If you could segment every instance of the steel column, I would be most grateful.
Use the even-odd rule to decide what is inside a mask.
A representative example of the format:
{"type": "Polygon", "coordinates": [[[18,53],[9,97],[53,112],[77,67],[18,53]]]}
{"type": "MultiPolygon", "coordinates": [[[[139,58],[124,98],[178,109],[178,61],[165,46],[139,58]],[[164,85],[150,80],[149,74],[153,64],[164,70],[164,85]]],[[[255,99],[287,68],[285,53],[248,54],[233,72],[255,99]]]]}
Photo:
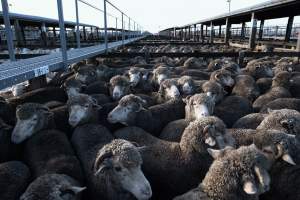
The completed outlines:
{"type": "Polygon", "coordinates": [[[221,38],[222,29],[222,25],[220,25],[219,28],[219,38],[221,38]]]}
{"type": "Polygon", "coordinates": [[[76,16],[76,36],[77,48],[81,48],[80,40],[80,36],[79,23],[79,13],[78,4],[78,0],[75,0],[76,16]]]}
{"type": "Polygon", "coordinates": [[[196,31],[197,33],[196,28],[197,25],[195,23],[194,27],[193,40],[196,41],[196,31]]]}
{"type": "Polygon", "coordinates": [[[107,27],[107,15],[106,4],[106,0],[104,0],[104,27],[105,41],[105,48],[107,52],[108,46],[108,42],[107,27]]]}
{"type": "Polygon", "coordinates": [[[264,21],[266,20],[262,19],[260,24],[259,35],[259,40],[261,40],[263,36],[263,35],[264,21]]]}
{"type": "Polygon", "coordinates": [[[10,59],[11,61],[15,61],[16,60],[15,57],[14,49],[13,38],[13,34],[11,28],[10,20],[9,16],[9,12],[7,0],[1,0],[2,4],[2,8],[4,21],[5,27],[5,31],[7,43],[9,54],[10,59]]]}
{"type": "Polygon", "coordinates": [[[125,40],[124,31],[124,13],[122,13],[122,45],[124,45],[124,38],[125,40]]]}
{"type": "Polygon", "coordinates": [[[214,40],[214,26],[212,21],[211,20],[210,27],[211,27],[210,34],[210,43],[213,44],[214,40]]]}
{"type": "Polygon", "coordinates": [[[67,54],[66,38],[65,29],[64,20],[63,9],[62,0],[57,0],[57,5],[59,21],[60,33],[61,50],[62,52],[63,64],[66,69],[67,66],[67,59],[68,61],[67,54]]]}
{"type": "Polygon", "coordinates": [[[285,42],[289,42],[290,40],[292,29],[294,20],[294,16],[290,16],[288,19],[288,23],[287,25],[285,38],[285,42]]]}
{"type": "Polygon", "coordinates": [[[241,38],[245,38],[245,29],[246,23],[244,22],[242,23],[241,34],[241,38]]]}
{"type": "Polygon", "coordinates": [[[299,53],[300,51],[300,31],[298,34],[298,39],[296,49],[299,53]]]}
{"type": "Polygon", "coordinates": [[[24,38],[22,32],[22,30],[20,26],[19,20],[15,19],[17,20],[14,20],[14,24],[15,34],[17,42],[17,45],[21,46],[24,45],[24,38]]]}
{"type": "Polygon", "coordinates": [[[118,41],[118,29],[117,31],[118,27],[118,18],[116,16],[116,41],[118,41]]]}
{"type": "Polygon", "coordinates": [[[226,19],[226,23],[225,36],[224,40],[225,44],[228,44],[229,42],[230,34],[230,30],[231,26],[228,16],[226,19]]]}
{"type": "Polygon", "coordinates": [[[257,20],[254,12],[252,13],[251,22],[252,26],[250,35],[249,40],[248,48],[253,49],[255,48],[255,43],[257,28],[257,20]]]}
{"type": "Polygon", "coordinates": [[[200,37],[202,42],[204,42],[204,26],[205,25],[201,24],[200,37]]]}

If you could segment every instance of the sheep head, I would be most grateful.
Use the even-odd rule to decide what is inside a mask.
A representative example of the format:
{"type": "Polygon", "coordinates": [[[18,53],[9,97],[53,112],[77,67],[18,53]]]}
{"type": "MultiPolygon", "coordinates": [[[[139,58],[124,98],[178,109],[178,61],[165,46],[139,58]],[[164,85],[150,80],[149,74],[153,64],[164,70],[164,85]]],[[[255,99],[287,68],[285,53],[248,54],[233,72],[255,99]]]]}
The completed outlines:
{"type": "Polygon", "coordinates": [[[34,103],[25,103],[25,104],[18,106],[16,112],[17,122],[14,128],[11,139],[13,143],[19,144],[39,131],[43,129],[48,127],[50,120],[53,116],[53,113],[46,107],[40,104],[34,103]]]}
{"type": "Polygon", "coordinates": [[[187,76],[183,76],[179,79],[178,79],[177,83],[180,89],[180,92],[185,95],[190,95],[194,94],[195,90],[195,84],[193,79],[191,78],[193,77],[187,76]]]}
{"type": "Polygon", "coordinates": [[[121,123],[125,125],[129,125],[134,124],[135,118],[137,113],[144,109],[144,107],[143,107],[146,103],[143,99],[137,96],[130,94],[131,95],[124,96],[119,102],[118,106],[111,111],[108,115],[108,118],[107,118],[110,123],[121,123]]]}
{"type": "Polygon", "coordinates": [[[168,68],[168,67],[165,66],[161,66],[157,68],[153,71],[153,80],[156,84],[160,85],[162,82],[170,77],[170,72],[168,68]]]}
{"type": "Polygon", "coordinates": [[[131,67],[129,71],[128,72],[129,77],[130,85],[134,87],[137,86],[141,79],[142,74],[140,69],[136,67],[131,67]]]}
{"type": "Polygon", "coordinates": [[[63,88],[64,86],[66,92],[69,97],[72,96],[79,94],[83,89],[86,86],[79,81],[79,80],[74,79],[70,79],[66,81],[65,81],[63,85],[63,88]]]}
{"type": "Polygon", "coordinates": [[[216,81],[222,85],[222,86],[227,87],[233,87],[235,83],[234,79],[232,77],[230,72],[224,69],[219,69],[221,70],[217,70],[211,74],[210,80],[215,81],[216,81]]]}
{"type": "Polygon", "coordinates": [[[138,147],[129,142],[124,140],[116,139],[111,142],[100,149],[95,160],[94,167],[95,176],[99,177],[104,176],[109,179],[114,186],[118,187],[124,191],[128,192],[135,196],[138,200],[145,200],[151,198],[152,194],[151,186],[141,170],[142,158],[138,147]]]}
{"type": "Polygon", "coordinates": [[[158,92],[165,100],[169,100],[178,98],[180,97],[180,93],[177,86],[177,82],[175,80],[171,79],[165,79],[160,85],[159,92],[158,92]]]}
{"type": "Polygon", "coordinates": [[[280,131],[276,130],[262,130],[264,131],[259,131],[254,138],[254,142],[258,148],[262,150],[262,151],[270,160],[274,162],[276,160],[280,159],[292,165],[296,165],[292,157],[292,155],[296,155],[298,153],[293,151],[293,148],[297,142],[296,140],[296,136],[294,135],[290,135],[280,131]]]}
{"type": "Polygon", "coordinates": [[[109,88],[110,94],[113,99],[114,100],[118,100],[122,98],[124,96],[130,93],[130,84],[129,80],[126,77],[118,75],[113,77],[112,77],[110,81],[110,86],[109,88]]]}
{"type": "Polygon", "coordinates": [[[69,112],[69,124],[74,127],[81,124],[86,123],[94,116],[91,116],[95,113],[94,110],[98,110],[101,109],[101,106],[97,104],[97,101],[91,97],[87,95],[83,94],[77,94],[79,95],[70,96],[67,103],[68,108],[69,112]]]}
{"type": "Polygon", "coordinates": [[[227,93],[222,86],[222,85],[215,81],[207,81],[202,85],[202,89],[203,93],[207,93],[213,97],[216,103],[219,103],[224,97],[227,93]]]}
{"type": "Polygon", "coordinates": [[[195,121],[191,122],[184,132],[181,139],[180,146],[184,149],[191,148],[201,153],[206,153],[207,148],[222,149],[228,146],[234,146],[234,140],[231,135],[226,132],[226,127],[222,120],[216,117],[211,116],[209,117],[204,117],[195,121]]]}
{"type": "Polygon", "coordinates": [[[227,148],[220,150],[209,150],[211,154],[215,159],[201,185],[204,191],[210,198],[223,199],[256,199],[261,194],[269,190],[270,184],[270,177],[267,170],[269,170],[271,164],[265,155],[261,151],[260,152],[254,144],[250,146],[245,146],[238,148],[240,149],[227,148]]]}
{"type": "Polygon", "coordinates": [[[200,94],[196,94],[192,96],[189,96],[186,98],[184,100],[186,104],[185,109],[185,118],[192,121],[193,120],[201,119],[201,118],[209,116],[213,114],[215,103],[214,99],[210,93],[204,94],[206,93],[202,93],[200,94]]]}
{"type": "Polygon", "coordinates": [[[97,74],[96,72],[92,67],[88,66],[84,66],[79,69],[75,75],[75,79],[79,81],[84,84],[88,84],[87,85],[97,80],[97,74]]]}

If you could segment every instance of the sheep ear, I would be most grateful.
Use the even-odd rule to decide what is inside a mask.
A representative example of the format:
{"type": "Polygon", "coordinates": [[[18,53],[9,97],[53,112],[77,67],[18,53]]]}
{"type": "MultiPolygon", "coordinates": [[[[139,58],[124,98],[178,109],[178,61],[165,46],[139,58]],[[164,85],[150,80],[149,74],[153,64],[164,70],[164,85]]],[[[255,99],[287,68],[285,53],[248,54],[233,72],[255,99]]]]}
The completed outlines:
{"type": "Polygon", "coordinates": [[[282,160],[292,165],[296,165],[296,164],[292,158],[287,152],[286,155],[285,153],[282,157],[282,160]]]}
{"type": "Polygon", "coordinates": [[[252,195],[257,194],[258,190],[256,185],[251,181],[246,181],[243,186],[243,189],[247,194],[252,195]]]}
{"type": "Polygon", "coordinates": [[[105,169],[108,169],[112,167],[111,157],[113,156],[112,152],[107,152],[102,155],[100,155],[96,158],[93,169],[94,167],[95,174],[96,176],[100,174],[101,173],[103,173],[105,169]]]}
{"type": "Polygon", "coordinates": [[[93,106],[95,108],[99,110],[102,109],[102,106],[98,104],[98,101],[94,98],[92,98],[93,106]]]}
{"type": "Polygon", "coordinates": [[[61,192],[64,194],[65,193],[70,193],[75,194],[75,196],[80,193],[86,189],[86,187],[72,186],[69,187],[64,189],[65,190],[61,192]]]}
{"type": "Polygon", "coordinates": [[[207,150],[210,155],[215,159],[216,159],[220,157],[221,157],[222,153],[223,155],[224,150],[217,150],[209,148],[207,150]]]}
{"type": "Polygon", "coordinates": [[[184,103],[188,104],[189,101],[192,96],[193,95],[188,95],[187,97],[182,99],[184,103]]]}
{"type": "Polygon", "coordinates": [[[218,80],[219,80],[219,78],[220,74],[215,74],[215,79],[218,80]]]}

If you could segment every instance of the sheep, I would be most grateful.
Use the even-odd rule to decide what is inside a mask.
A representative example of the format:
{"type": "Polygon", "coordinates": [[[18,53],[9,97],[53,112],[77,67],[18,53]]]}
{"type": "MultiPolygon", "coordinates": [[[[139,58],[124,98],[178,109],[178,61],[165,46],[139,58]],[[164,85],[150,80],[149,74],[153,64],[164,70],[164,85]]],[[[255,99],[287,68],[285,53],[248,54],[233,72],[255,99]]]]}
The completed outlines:
{"type": "Polygon", "coordinates": [[[261,78],[257,80],[256,83],[259,88],[261,94],[264,94],[265,93],[271,88],[272,84],[272,78],[261,78]]]}
{"type": "Polygon", "coordinates": [[[71,79],[67,79],[63,84],[63,88],[64,88],[68,96],[68,97],[73,95],[77,95],[77,94],[82,92],[84,87],[86,86],[79,81],[72,78],[71,79]]]}
{"type": "Polygon", "coordinates": [[[291,83],[290,90],[290,91],[293,97],[296,98],[300,98],[299,87],[300,89],[300,76],[295,76],[297,77],[292,77],[290,80],[290,85],[291,83]]]}
{"type": "Polygon", "coordinates": [[[25,161],[28,165],[33,173],[33,177],[37,178],[42,175],[52,173],[65,174],[70,176],[81,182],[83,181],[83,176],[81,167],[79,162],[75,155],[71,145],[65,133],[55,130],[44,130],[35,134],[25,142],[24,147],[24,151],[23,156],[25,161]]]}
{"type": "Polygon", "coordinates": [[[215,81],[222,85],[223,88],[225,88],[227,92],[230,92],[231,88],[234,86],[235,82],[233,78],[232,79],[232,74],[228,71],[224,69],[219,69],[221,70],[217,70],[212,73],[211,73],[210,77],[210,81],[215,81]]]}
{"type": "Polygon", "coordinates": [[[158,104],[159,104],[169,101],[167,100],[177,99],[180,97],[180,93],[178,88],[177,81],[176,81],[173,79],[167,79],[163,81],[162,81],[160,85],[158,93],[155,93],[153,94],[154,98],[158,104]]]}
{"type": "Polygon", "coordinates": [[[230,146],[234,143],[232,137],[226,133],[225,125],[221,120],[215,117],[205,117],[190,123],[188,127],[185,130],[179,143],[165,141],[157,138],[137,127],[129,127],[117,130],[114,134],[115,138],[125,139],[129,141],[135,142],[142,146],[146,146],[148,148],[142,154],[144,163],[143,168],[147,177],[149,177],[150,182],[154,190],[154,194],[158,194],[164,196],[159,199],[168,199],[173,196],[180,194],[197,185],[198,181],[204,177],[211,163],[211,159],[206,150],[208,147],[223,148],[228,145],[230,146]]]}
{"type": "Polygon", "coordinates": [[[97,74],[95,70],[96,69],[94,69],[90,66],[83,66],[82,68],[81,66],[75,74],[75,80],[77,80],[81,82],[83,84],[88,85],[96,81],[97,81],[97,74]]]}
{"type": "Polygon", "coordinates": [[[270,173],[272,182],[271,183],[270,191],[263,195],[262,195],[261,199],[268,200],[276,200],[283,199],[290,200],[299,199],[300,195],[298,185],[300,184],[299,179],[300,181],[299,165],[300,161],[299,152],[300,152],[299,145],[299,140],[296,139],[294,135],[289,135],[284,132],[270,129],[268,130],[259,131],[254,139],[254,143],[265,153],[273,163],[270,173]]]}
{"type": "Polygon", "coordinates": [[[267,113],[268,109],[276,110],[283,109],[287,109],[298,110],[296,111],[300,112],[300,99],[292,98],[279,98],[275,100],[270,102],[262,107],[260,111],[262,113],[267,113]]]}
{"type": "Polygon", "coordinates": [[[19,160],[21,156],[21,149],[19,145],[16,145],[11,142],[11,139],[12,127],[3,122],[3,121],[0,117],[0,163],[1,163],[14,160],[19,160]]]}
{"type": "Polygon", "coordinates": [[[234,128],[251,129],[256,129],[264,119],[267,115],[268,114],[258,113],[251,113],[237,120],[232,127],[234,128]]]}
{"type": "Polygon", "coordinates": [[[94,68],[95,72],[96,71],[97,76],[97,80],[108,82],[111,78],[118,75],[122,75],[124,73],[124,69],[112,68],[109,67],[105,65],[101,64],[99,65],[95,67],[94,68]]]}
{"type": "Polygon", "coordinates": [[[89,96],[84,94],[77,94],[79,95],[73,96],[68,100],[67,104],[69,112],[69,124],[73,127],[86,123],[91,123],[100,121],[99,120],[98,115],[98,111],[102,108],[96,101],[96,100],[89,96]]]}
{"type": "Polygon", "coordinates": [[[209,64],[207,68],[207,70],[212,72],[217,70],[221,69],[224,64],[225,64],[224,60],[220,59],[216,59],[212,60],[209,64]]]}
{"type": "Polygon", "coordinates": [[[86,87],[85,88],[83,92],[83,93],[91,95],[94,94],[102,94],[109,95],[109,89],[106,82],[102,81],[97,81],[95,82],[90,84],[86,87]]]}
{"type": "Polygon", "coordinates": [[[295,110],[286,109],[283,109],[279,110],[269,110],[269,113],[256,129],[260,131],[263,130],[273,129],[288,133],[289,134],[296,135],[297,138],[300,138],[300,114],[299,112],[295,110]]]}
{"type": "Polygon", "coordinates": [[[235,78],[235,83],[236,83],[233,89],[231,94],[234,95],[241,96],[246,98],[251,102],[253,102],[260,94],[260,92],[258,86],[257,86],[255,81],[251,76],[245,75],[240,75],[235,78]]]}
{"type": "Polygon", "coordinates": [[[153,82],[154,87],[158,87],[163,81],[169,78],[170,78],[170,73],[171,73],[168,67],[165,66],[161,66],[157,68],[153,71],[152,83],[153,82]]]}
{"type": "Polygon", "coordinates": [[[34,103],[25,103],[25,104],[18,106],[18,107],[16,111],[17,122],[12,133],[11,138],[12,142],[16,144],[18,144],[22,142],[38,132],[42,130],[48,129],[55,128],[55,125],[53,117],[53,113],[46,107],[40,104],[34,103]]]}
{"type": "Polygon", "coordinates": [[[21,162],[17,161],[10,161],[12,162],[1,163],[0,166],[0,199],[7,200],[14,200],[19,199],[19,198],[26,188],[29,183],[31,175],[29,169],[26,165],[21,162]]]}
{"type": "Polygon", "coordinates": [[[179,142],[183,133],[185,128],[188,126],[189,122],[209,116],[213,114],[215,103],[213,98],[208,94],[201,93],[203,94],[197,94],[192,96],[188,96],[184,101],[186,103],[185,110],[185,119],[177,120],[171,122],[165,126],[160,135],[159,138],[169,141],[179,142]]]}
{"type": "Polygon", "coordinates": [[[23,94],[23,95],[13,98],[8,99],[8,103],[12,105],[14,109],[16,106],[26,103],[38,103],[42,104],[46,103],[50,101],[56,101],[65,103],[66,102],[68,97],[67,96],[66,92],[61,88],[51,87],[45,87],[47,88],[42,88],[32,91],[23,94]]]}
{"type": "Polygon", "coordinates": [[[130,93],[130,84],[128,79],[124,76],[116,75],[118,76],[115,76],[110,79],[109,92],[113,100],[118,100],[122,98],[124,96],[130,93]]]}
{"type": "Polygon", "coordinates": [[[249,62],[244,70],[245,74],[250,75],[256,79],[264,78],[273,77],[273,73],[272,69],[274,66],[273,62],[269,60],[263,58],[261,59],[253,60],[249,62]]]}
{"type": "Polygon", "coordinates": [[[206,81],[202,86],[202,90],[204,93],[208,93],[212,95],[212,96],[215,100],[216,103],[220,103],[221,101],[227,93],[222,86],[222,85],[215,81],[206,81]]]}
{"type": "Polygon", "coordinates": [[[165,125],[172,121],[184,118],[184,103],[180,100],[177,99],[168,101],[168,102],[150,107],[147,109],[145,109],[144,105],[146,102],[142,99],[134,95],[127,95],[120,100],[118,106],[113,109],[108,115],[107,119],[111,124],[119,123],[123,124],[127,126],[135,126],[140,127],[152,134],[158,136],[165,125]]]}
{"type": "Polygon", "coordinates": [[[193,81],[192,77],[188,76],[183,76],[177,80],[177,83],[181,94],[184,95],[191,95],[195,94],[195,93],[197,90],[197,88],[196,88],[194,80],[193,81]]]}
{"type": "Polygon", "coordinates": [[[34,180],[28,187],[25,192],[24,192],[20,198],[20,200],[47,200],[58,199],[75,200],[79,200],[81,195],[80,195],[83,190],[85,190],[85,187],[80,187],[80,185],[77,181],[70,177],[66,175],[60,174],[46,174],[34,180]]]}
{"type": "Polygon", "coordinates": [[[188,58],[184,63],[183,67],[187,69],[203,69],[203,70],[205,69],[207,64],[204,61],[194,57],[190,57],[192,58],[188,58]]]}
{"type": "Polygon", "coordinates": [[[221,150],[209,150],[210,153],[215,159],[208,172],[200,185],[195,189],[173,199],[176,200],[194,200],[198,199],[205,200],[217,199],[232,200],[259,200],[259,195],[269,190],[270,182],[270,176],[268,172],[271,164],[267,158],[253,145],[249,146],[243,146],[236,150],[228,148],[221,150]]]}
{"type": "Polygon", "coordinates": [[[266,94],[262,95],[255,100],[253,104],[253,107],[255,111],[259,111],[263,106],[272,101],[278,98],[289,98],[292,96],[291,95],[289,91],[289,82],[290,74],[287,72],[281,72],[274,77],[272,83],[272,87],[266,94]]]}
{"type": "Polygon", "coordinates": [[[136,147],[132,144],[124,140],[114,140],[110,132],[104,127],[100,125],[90,124],[89,124],[76,128],[71,139],[72,143],[83,166],[87,179],[87,188],[89,192],[89,196],[88,199],[120,199],[124,200],[129,199],[149,199],[152,195],[151,187],[148,181],[144,176],[140,168],[142,163],[142,159],[139,152],[140,148],[136,147]]]}
{"type": "Polygon", "coordinates": [[[238,96],[227,96],[220,104],[216,105],[214,113],[217,117],[221,118],[224,121],[228,128],[232,127],[235,122],[242,117],[248,114],[252,113],[253,109],[251,104],[248,99],[238,96]]]}
{"type": "Polygon", "coordinates": [[[209,80],[210,77],[208,73],[203,71],[190,69],[189,70],[185,70],[179,75],[182,76],[191,76],[193,79],[198,80],[209,80]]]}
{"type": "Polygon", "coordinates": [[[239,65],[237,63],[230,61],[226,61],[224,65],[223,64],[222,69],[229,71],[232,75],[233,77],[238,75],[241,74],[241,70],[239,65]]]}

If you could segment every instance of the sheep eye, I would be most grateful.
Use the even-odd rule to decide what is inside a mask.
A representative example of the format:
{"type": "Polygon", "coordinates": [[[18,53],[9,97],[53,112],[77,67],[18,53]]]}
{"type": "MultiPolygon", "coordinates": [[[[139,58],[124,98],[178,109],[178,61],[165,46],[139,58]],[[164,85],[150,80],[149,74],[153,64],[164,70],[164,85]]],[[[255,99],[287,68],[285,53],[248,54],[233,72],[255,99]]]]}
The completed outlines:
{"type": "Polygon", "coordinates": [[[122,168],[118,166],[118,167],[113,168],[116,169],[114,170],[118,172],[122,171],[122,168]]]}

